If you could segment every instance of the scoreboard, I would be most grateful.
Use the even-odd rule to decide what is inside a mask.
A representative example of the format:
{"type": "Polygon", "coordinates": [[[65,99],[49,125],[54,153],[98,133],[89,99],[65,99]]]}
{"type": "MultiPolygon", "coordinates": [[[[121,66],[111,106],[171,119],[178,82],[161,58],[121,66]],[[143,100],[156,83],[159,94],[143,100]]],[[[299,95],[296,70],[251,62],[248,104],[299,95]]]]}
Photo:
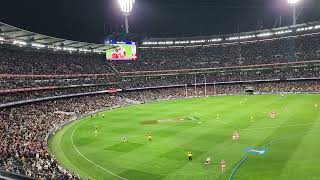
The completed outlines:
{"type": "Polygon", "coordinates": [[[121,42],[113,42],[113,41],[110,43],[114,46],[110,49],[106,50],[106,59],[109,60],[137,60],[137,50],[136,43],[131,41],[121,42]]]}

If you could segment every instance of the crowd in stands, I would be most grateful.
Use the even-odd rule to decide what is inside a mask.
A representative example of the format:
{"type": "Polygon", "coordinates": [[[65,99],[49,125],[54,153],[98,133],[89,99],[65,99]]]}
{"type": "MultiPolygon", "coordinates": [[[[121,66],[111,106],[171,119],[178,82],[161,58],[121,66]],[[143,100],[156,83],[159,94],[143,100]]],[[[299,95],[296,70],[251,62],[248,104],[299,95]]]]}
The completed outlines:
{"type": "Polygon", "coordinates": [[[218,68],[238,66],[293,62],[319,60],[320,64],[320,34],[313,34],[313,35],[267,40],[233,44],[196,47],[152,49],[139,49],[139,55],[140,59],[136,61],[107,61],[104,56],[100,55],[56,52],[45,50],[37,50],[29,48],[21,48],[8,45],[0,45],[0,74],[13,75],[13,74],[32,75],[63,75],[116,73],[110,76],[56,77],[34,77],[0,76],[0,91],[21,89],[26,88],[35,88],[58,87],[59,90],[32,91],[26,92],[0,94],[1,99],[0,103],[59,95],[63,95],[89,91],[102,90],[110,84],[115,84],[122,89],[131,88],[138,88],[156,86],[167,86],[187,84],[194,84],[223,82],[275,79],[308,78],[316,78],[320,76],[318,62],[309,63],[308,66],[297,67],[296,65],[289,65],[281,69],[276,66],[261,69],[257,68],[219,69],[198,75],[185,73],[167,75],[139,76],[126,78],[124,74],[117,74],[117,72],[140,71],[155,71],[172,70],[206,68],[218,68]],[[83,85],[90,85],[90,87],[83,87],[83,85]],[[79,87],[67,88],[71,86],[77,86],[79,87]]]}
{"type": "Polygon", "coordinates": [[[87,87],[65,88],[59,89],[33,91],[11,92],[5,93],[0,93],[0,104],[3,104],[13,102],[29,100],[41,98],[43,98],[55,96],[68,95],[80,93],[86,93],[99,91],[108,89],[108,86],[89,86],[87,87]]]}
{"type": "Polygon", "coordinates": [[[206,87],[206,88],[202,85],[203,86],[198,86],[196,92],[194,87],[188,91],[191,95],[199,96],[208,95],[217,95],[240,94],[245,94],[247,89],[251,89],[256,93],[298,93],[319,92],[320,90],[320,86],[319,84],[320,80],[309,80],[305,81],[287,81],[265,82],[247,83],[225,84],[218,84],[214,86],[212,85],[206,87]],[[207,89],[206,91],[204,90],[207,89]]]}
{"type": "Polygon", "coordinates": [[[210,96],[219,95],[242,94],[246,94],[246,89],[252,89],[256,93],[297,93],[320,92],[320,80],[306,80],[302,81],[283,81],[265,82],[243,83],[222,83],[207,85],[187,86],[175,87],[167,88],[169,87],[153,89],[141,90],[130,91],[126,93],[116,94],[121,97],[124,98],[132,99],[139,102],[143,102],[154,101],[163,99],[191,97],[198,96],[210,96]]]}
{"type": "Polygon", "coordinates": [[[129,72],[134,70],[137,71],[159,71],[166,70],[187,69],[210,68],[224,67],[268,64],[318,60],[320,59],[320,34],[305,36],[259,41],[243,43],[237,43],[225,45],[219,45],[198,47],[166,48],[158,49],[160,48],[148,48],[139,50],[139,55],[140,59],[138,61],[126,62],[112,62],[113,66],[120,71],[124,71],[129,72]]]}
{"type": "Polygon", "coordinates": [[[120,104],[122,104],[121,99],[108,96],[90,96],[71,99],[47,102],[40,103],[11,108],[6,108],[0,109],[0,117],[1,121],[0,126],[0,170],[8,171],[40,179],[79,179],[79,177],[62,169],[54,158],[49,153],[47,148],[46,137],[50,129],[51,129],[64,121],[72,115],[76,114],[77,115],[86,113],[97,109],[109,107],[120,104]],[[69,113],[59,113],[60,111],[69,113]]]}
{"type": "Polygon", "coordinates": [[[320,59],[320,34],[310,35],[284,38],[264,40],[249,42],[207,46],[163,48],[149,48],[139,49],[139,60],[133,61],[107,61],[103,55],[84,54],[55,52],[46,50],[38,50],[23,48],[12,47],[9,45],[0,45],[0,74],[88,74],[94,74],[141,71],[159,71],[168,70],[191,69],[254,65],[295,62],[318,60],[320,59]]]}
{"type": "Polygon", "coordinates": [[[285,80],[299,78],[320,78],[319,66],[309,67],[302,66],[300,67],[265,69],[229,70],[219,71],[221,70],[200,74],[159,75],[147,76],[139,76],[139,75],[126,77],[122,78],[121,82],[117,82],[109,84],[109,78],[86,78],[64,79],[46,79],[42,80],[34,79],[21,79],[17,78],[13,79],[9,78],[0,80],[2,86],[0,89],[0,103],[6,103],[25,100],[55,96],[98,91],[107,89],[111,87],[117,87],[123,89],[139,88],[148,87],[168,86],[200,84],[205,84],[203,83],[211,84],[223,82],[251,81],[264,80],[285,80]],[[54,89],[26,91],[20,88],[44,88],[52,85],[54,89]],[[17,90],[18,88],[19,92],[11,92],[1,93],[1,90],[17,90]],[[87,83],[94,83],[92,84],[85,84],[87,83]]]}
{"type": "Polygon", "coordinates": [[[12,47],[8,45],[0,45],[0,74],[36,74],[34,75],[42,74],[40,75],[49,74],[91,74],[106,73],[110,73],[114,72],[105,59],[104,56],[93,55],[89,54],[67,53],[52,52],[47,50],[39,50],[23,48],[17,49],[17,47],[12,47]]]}
{"type": "Polygon", "coordinates": [[[273,80],[278,79],[285,80],[307,78],[320,78],[320,74],[319,67],[295,67],[297,68],[271,69],[267,69],[259,70],[261,69],[243,70],[234,70],[230,71],[226,70],[222,72],[220,71],[214,71],[209,73],[197,74],[192,73],[192,74],[167,75],[149,76],[135,76],[123,78],[122,82],[120,83],[122,87],[127,89],[134,88],[148,87],[165,86],[184,85],[199,84],[203,84],[205,83],[210,84],[222,82],[250,81],[263,80],[273,80]]]}
{"type": "MultiPolygon", "coordinates": [[[[307,67],[303,66],[301,67],[274,68],[266,69],[226,70],[222,71],[218,70],[200,74],[194,74],[164,75],[161,74],[149,76],[140,76],[138,75],[125,77],[119,82],[120,78],[117,79],[108,77],[92,77],[60,79],[54,79],[56,78],[49,79],[27,78],[0,78],[0,90],[13,90],[27,88],[43,88],[47,87],[58,88],[66,88],[74,90],[78,87],[80,89],[87,89],[82,86],[101,87],[115,86],[119,86],[122,88],[136,88],[158,86],[167,86],[198,83],[199,84],[207,82],[208,83],[226,82],[235,81],[267,80],[274,79],[278,79],[307,78],[316,78],[320,77],[319,66],[313,66],[307,67]],[[72,87],[74,88],[67,88],[72,87]]],[[[56,94],[64,94],[60,92],[56,94]]],[[[81,90],[76,91],[81,93],[81,90]]]]}
{"type": "Polygon", "coordinates": [[[116,83],[116,80],[112,77],[106,76],[104,77],[85,77],[63,78],[37,78],[11,77],[0,77],[0,90],[9,89],[33,88],[36,87],[53,87],[51,86],[60,87],[64,87],[82,85],[106,85],[116,83]]]}

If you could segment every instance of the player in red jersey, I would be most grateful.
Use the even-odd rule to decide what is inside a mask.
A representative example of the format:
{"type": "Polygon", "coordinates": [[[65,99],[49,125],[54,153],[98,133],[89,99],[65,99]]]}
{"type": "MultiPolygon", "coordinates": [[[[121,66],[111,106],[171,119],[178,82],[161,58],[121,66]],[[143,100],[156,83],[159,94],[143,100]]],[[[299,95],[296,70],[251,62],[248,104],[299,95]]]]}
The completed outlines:
{"type": "Polygon", "coordinates": [[[120,59],[126,59],[126,52],[124,47],[121,47],[119,53],[120,59]]]}
{"type": "Polygon", "coordinates": [[[112,59],[119,59],[119,54],[118,49],[114,49],[116,50],[112,52],[112,59]]]}

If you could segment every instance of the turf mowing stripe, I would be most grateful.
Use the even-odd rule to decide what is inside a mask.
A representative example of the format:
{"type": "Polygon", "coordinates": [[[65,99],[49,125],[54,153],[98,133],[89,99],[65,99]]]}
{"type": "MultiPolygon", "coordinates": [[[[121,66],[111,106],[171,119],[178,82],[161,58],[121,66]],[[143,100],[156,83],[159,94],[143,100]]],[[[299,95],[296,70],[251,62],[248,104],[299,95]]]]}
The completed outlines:
{"type": "Polygon", "coordinates": [[[80,155],[89,162],[93,164],[103,170],[107,172],[112,175],[113,175],[117,177],[120,179],[127,180],[127,179],[120,176],[108,170],[97,164],[83,155],[77,148],[74,143],[73,138],[74,133],[75,131],[79,126],[78,124],[76,128],[74,128],[74,129],[71,136],[71,142],[74,148],[77,152],[80,155]]]}
{"type": "MultiPolygon", "coordinates": [[[[248,158],[248,156],[245,156],[245,157],[241,159],[241,160],[233,170],[231,174],[230,175],[229,180],[232,180],[237,171],[241,166],[248,158]]],[[[281,143],[285,143],[284,139],[290,139],[290,137],[292,138],[292,136],[288,136],[287,137],[281,138],[271,141],[262,147],[270,146],[274,144],[278,144],[279,142],[281,143]]],[[[294,136],[306,135],[305,134],[304,132],[303,134],[293,135],[294,136]]],[[[320,132],[316,133],[311,133],[311,135],[316,135],[320,132]]],[[[314,131],[319,131],[319,129],[315,129],[314,131]]],[[[309,133],[308,135],[310,135],[309,133]]]]}
{"type": "MultiPolygon", "coordinates": [[[[261,146],[263,147],[272,146],[270,145],[281,143],[281,144],[287,139],[292,138],[292,135],[287,136],[282,138],[277,138],[265,143],[265,144],[261,146]]],[[[291,114],[287,116],[286,121],[283,121],[283,122],[280,127],[279,126],[276,130],[276,133],[281,132],[283,127],[290,126],[287,123],[290,121],[292,114],[291,114]]],[[[294,147],[290,149],[294,149],[300,144],[302,137],[307,133],[303,133],[299,136],[297,136],[297,138],[294,144],[294,147]]],[[[294,151],[288,152],[287,152],[286,156],[281,157],[284,158],[285,158],[286,162],[287,162],[289,158],[289,156],[290,158],[293,152],[294,151]]],[[[303,128],[303,130],[308,130],[311,125],[314,124],[315,124],[313,120],[313,123],[305,123],[308,125],[302,126],[303,128]]],[[[283,169],[283,166],[282,166],[276,170],[278,170],[278,171],[277,171],[273,170],[273,173],[277,173],[277,172],[281,173],[279,171],[280,168],[280,170],[283,169]]],[[[302,105],[300,104],[302,103],[292,103],[292,106],[295,106],[295,108],[301,108],[298,106],[294,104],[297,104],[302,105]]],[[[297,101],[296,98],[295,101],[297,101]]],[[[296,135],[295,133],[294,137],[296,135]]]]}
{"type": "MultiPolygon", "coordinates": [[[[282,144],[286,143],[289,139],[296,137],[300,137],[299,138],[303,137],[307,135],[313,134],[314,135],[319,133],[319,129],[315,129],[305,132],[296,134],[287,136],[286,137],[278,138],[275,139],[270,141],[261,147],[268,147],[272,146],[276,144],[282,144]],[[315,133],[311,133],[309,132],[314,132],[315,130],[315,133]]],[[[306,124],[289,125],[284,125],[276,127],[274,128],[278,128],[277,130],[284,127],[292,127],[301,126],[307,129],[311,126],[309,125],[319,125],[316,123],[304,123],[306,124]],[[308,126],[309,127],[304,127],[304,126],[308,126]]],[[[284,124],[288,121],[286,121],[282,124],[284,124]]],[[[315,122],[315,121],[316,120],[312,121],[315,122]]]]}
{"type": "MultiPolygon", "coordinates": [[[[285,143],[286,141],[287,140],[295,136],[308,135],[316,135],[320,132],[315,132],[317,133],[312,133],[310,134],[306,133],[302,133],[289,136],[283,138],[279,138],[271,141],[263,146],[263,147],[267,147],[275,144],[281,143],[285,143]]],[[[237,171],[241,166],[248,158],[247,156],[243,158],[237,165],[233,170],[229,178],[229,180],[232,180],[237,171]]],[[[320,129],[316,129],[309,131],[310,132],[315,131],[319,131],[320,129]]]]}
{"type": "MultiPolygon", "coordinates": [[[[317,141],[317,137],[319,137],[319,127],[317,126],[313,126],[310,131],[306,132],[304,139],[300,145],[296,150],[291,158],[282,171],[280,176],[281,178],[292,179],[319,179],[319,173],[318,165],[319,165],[318,161],[314,159],[315,156],[319,156],[318,145],[319,145],[319,141],[317,141]],[[303,162],[303,166],[300,165],[301,160],[303,162]],[[293,172],[292,169],[296,169],[293,172]],[[308,172],[306,173],[303,172],[308,172]]],[[[320,120],[318,117],[317,120],[320,120]]]]}
{"type": "MultiPolygon", "coordinates": [[[[238,104],[233,104],[227,108],[225,109],[233,109],[239,106],[238,104]]],[[[212,119],[216,120],[216,117],[213,116],[212,119]]],[[[247,124],[250,125],[245,128],[247,128],[251,126],[251,124],[247,124]]],[[[238,109],[238,111],[242,111],[242,109],[238,109]]],[[[265,103],[266,102],[260,101],[261,103],[265,103]]],[[[204,117],[210,117],[208,115],[204,117]]],[[[256,104],[253,106],[258,106],[256,104]]],[[[240,167],[241,166],[237,167],[240,168],[240,167]]],[[[241,115],[244,116],[246,115],[241,115]]],[[[225,123],[228,124],[230,123],[225,123]]],[[[236,110],[235,112],[237,112],[236,110]]],[[[225,117],[224,119],[226,119],[225,117]]],[[[221,122],[220,124],[222,124],[221,122]]],[[[242,158],[241,160],[243,160],[242,158]]],[[[221,113],[221,110],[220,111],[221,113]]]]}
{"type": "Polygon", "coordinates": [[[318,129],[314,129],[307,132],[296,134],[288,136],[281,138],[276,139],[271,141],[264,146],[270,146],[276,144],[280,144],[286,142],[286,140],[297,136],[299,137],[300,136],[312,135],[316,135],[320,134],[320,128],[318,129]],[[315,130],[315,133],[311,133],[309,132],[314,132],[315,130]]]}
{"type": "Polygon", "coordinates": [[[232,180],[234,176],[237,171],[241,166],[248,158],[248,156],[246,156],[241,159],[241,160],[233,170],[231,174],[230,175],[229,180],[232,180]]]}
{"type": "MultiPolygon", "coordinates": [[[[314,125],[314,123],[304,123],[300,124],[296,124],[288,125],[280,126],[268,127],[258,128],[244,129],[243,131],[259,130],[270,129],[283,128],[288,127],[292,127],[305,126],[314,125]]],[[[319,124],[320,126],[320,123],[319,124]]]]}

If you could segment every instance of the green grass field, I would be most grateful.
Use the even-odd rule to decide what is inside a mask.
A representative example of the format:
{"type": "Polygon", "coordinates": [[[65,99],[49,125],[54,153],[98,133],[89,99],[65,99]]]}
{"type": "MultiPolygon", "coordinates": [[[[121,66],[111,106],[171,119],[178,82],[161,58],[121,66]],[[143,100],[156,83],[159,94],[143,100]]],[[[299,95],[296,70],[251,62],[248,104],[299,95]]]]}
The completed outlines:
{"type": "Polygon", "coordinates": [[[61,130],[50,140],[49,147],[51,151],[65,168],[78,173],[85,179],[89,176],[93,179],[164,180],[204,180],[217,179],[226,180],[242,158],[247,156],[248,158],[240,167],[235,174],[233,179],[250,180],[270,180],[280,179],[313,180],[320,179],[319,171],[320,159],[320,105],[318,109],[314,105],[320,103],[320,95],[264,95],[257,96],[233,96],[187,99],[164,101],[116,109],[104,112],[106,118],[102,118],[101,113],[70,124],[61,130]],[[261,155],[247,155],[244,150],[249,147],[268,147],[268,153],[261,155]],[[232,132],[235,130],[239,131],[241,136],[240,142],[232,142],[232,132]],[[226,173],[221,173],[219,162],[223,159],[227,162],[227,169],[226,173]],[[267,114],[272,111],[276,111],[278,116],[274,119],[270,119],[267,114]],[[187,151],[193,151],[193,161],[189,162],[187,158],[187,151]],[[204,165],[204,161],[209,155],[213,163],[209,165],[204,165]],[[147,135],[151,131],[154,141],[148,142],[147,135]],[[128,137],[128,143],[122,143],[122,136],[128,137]],[[98,135],[93,134],[96,125],[98,129],[98,135]]]}

